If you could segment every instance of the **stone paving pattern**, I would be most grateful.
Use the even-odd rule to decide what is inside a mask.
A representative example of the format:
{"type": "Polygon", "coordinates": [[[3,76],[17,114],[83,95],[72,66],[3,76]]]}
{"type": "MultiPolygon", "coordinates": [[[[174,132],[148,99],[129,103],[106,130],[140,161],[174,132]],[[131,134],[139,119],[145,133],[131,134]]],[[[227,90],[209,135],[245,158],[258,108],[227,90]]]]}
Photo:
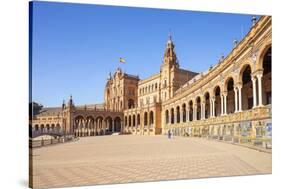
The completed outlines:
{"type": "Polygon", "coordinates": [[[170,140],[163,136],[138,136],[124,135],[122,136],[109,136],[89,137],[81,138],[76,142],[61,144],[35,149],[33,151],[34,174],[33,174],[34,188],[43,188],[88,185],[120,183],[152,181],[182,179],[228,176],[260,174],[272,173],[272,165],[271,154],[239,146],[205,139],[176,137],[170,140]]]}

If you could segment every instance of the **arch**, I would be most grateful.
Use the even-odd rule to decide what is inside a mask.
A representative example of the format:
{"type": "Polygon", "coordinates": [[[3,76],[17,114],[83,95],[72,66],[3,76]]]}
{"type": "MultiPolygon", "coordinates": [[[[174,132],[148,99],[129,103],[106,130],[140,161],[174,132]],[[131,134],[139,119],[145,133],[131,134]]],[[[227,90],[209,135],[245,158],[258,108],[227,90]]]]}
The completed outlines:
{"type": "Polygon", "coordinates": [[[40,127],[40,131],[41,133],[44,132],[44,124],[41,124],[40,127]]]}
{"type": "Polygon", "coordinates": [[[205,118],[209,118],[210,116],[211,100],[210,102],[211,98],[210,99],[210,94],[208,91],[204,93],[205,108],[205,118]]]}
{"type": "Polygon", "coordinates": [[[149,123],[150,125],[154,124],[154,112],[152,111],[150,111],[149,116],[149,123]]]}
{"type": "Polygon", "coordinates": [[[253,106],[253,92],[252,75],[252,70],[250,65],[247,64],[243,66],[240,72],[241,76],[242,87],[241,91],[242,95],[242,110],[248,110],[252,108],[253,106]]]}
{"type": "Polygon", "coordinates": [[[55,124],[51,124],[51,131],[54,131],[55,129],[55,124]]]}
{"type": "Polygon", "coordinates": [[[113,118],[111,116],[107,116],[105,119],[106,128],[106,132],[108,132],[112,133],[114,130],[113,126],[114,128],[113,123],[113,118]]]}
{"type": "Polygon", "coordinates": [[[84,119],[84,116],[82,115],[76,115],[74,118],[74,120],[79,119],[84,119]]]}
{"type": "Polygon", "coordinates": [[[264,56],[262,59],[262,65],[263,71],[262,76],[262,103],[263,105],[267,105],[272,104],[272,95],[271,97],[272,89],[272,50],[271,46],[272,45],[268,46],[266,52],[265,51],[264,56]]]}
{"type": "Polygon", "coordinates": [[[178,105],[176,108],[176,123],[180,123],[180,108],[178,105]]]}
{"type": "Polygon", "coordinates": [[[189,121],[193,121],[193,102],[191,99],[188,103],[189,117],[189,121]]]}
{"type": "Polygon", "coordinates": [[[227,107],[226,109],[226,113],[229,114],[234,113],[235,111],[235,97],[234,86],[235,86],[233,77],[228,77],[226,81],[225,82],[225,91],[227,91],[226,102],[227,107]]]}
{"type": "Polygon", "coordinates": [[[100,115],[96,117],[96,125],[97,133],[98,135],[102,135],[105,134],[104,131],[103,124],[104,118],[100,115]]]}
{"type": "Polygon", "coordinates": [[[144,126],[147,126],[148,122],[148,113],[146,112],[144,112],[144,126]]]}
{"type": "Polygon", "coordinates": [[[182,121],[185,122],[186,122],[186,105],[184,102],[182,105],[182,121]]]}
{"type": "Polygon", "coordinates": [[[222,114],[222,110],[221,105],[222,104],[221,97],[221,88],[218,84],[214,89],[213,92],[215,99],[215,107],[214,116],[218,116],[222,114]]]}
{"type": "Polygon", "coordinates": [[[171,108],[171,112],[170,110],[171,114],[171,124],[174,124],[174,108],[171,108]]]}
{"type": "Polygon", "coordinates": [[[57,123],[56,126],[56,131],[59,132],[61,131],[61,127],[59,123],[57,123]]]}
{"type": "Polygon", "coordinates": [[[118,116],[114,118],[114,123],[113,128],[114,126],[113,130],[114,128],[114,132],[121,132],[121,118],[118,116]]]}
{"type": "Polygon", "coordinates": [[[199,120],[201,119],[201,104],[202,102],[200,96],[196,97],[196,101],[195,99],[196,105],[196,119],[199,120]]]}
{"type": "Polygon", "coordinates": [[[270,49],[271,52],[272,45],[272,41],[270,41],[272,40],[268,41],[259,49],[261,49],[258,54],[257,57],[256,64],[257,62],[257,70],[261,70],[263,69],[263,65],[264,59],[269,49],[270,49]]]}
{"type": "Polygon", "coordinates": [[[35,131],[39,131],[39,125],[37,123],[34,127],[35,131]]]}
{"type": "Polygon", "coordinates": [[[253,69],[251,63],[249,62],[247,62],[243,64],[242,65],[240,68],[238,78],[238,83],[242,83],[243,81],[243,74],[247,69],[247,71],[250,70],[252,74],[253,69]]]}
{"type": "Polygon", "coordinates": [[[50,130],[50,125],[48,124],[46,124],[46,131],[49,132],[50,130]]]}
{"type": "Polygon", "coordinates": [[[93,116],[87,116],[86,119],[87,128],[91,129],[89,130],[94,129],[94,122],[95,120],[93,116]]]}
{"type": "Polygon", "coordinates": [[[82,136],[81,130],[83,127],[85,119],[84,116],[80,115],[76,115],[78,116],[75,116],[74,121],[74,126],[75,124],[74,128],[74,132],[77,133],[76,136],[82,136]]]}
{"type": "Polygon", "coordinates": [[[169,110],[166,110],[165,113],[166,124],[170,123],[169,122],[169,110]]]}

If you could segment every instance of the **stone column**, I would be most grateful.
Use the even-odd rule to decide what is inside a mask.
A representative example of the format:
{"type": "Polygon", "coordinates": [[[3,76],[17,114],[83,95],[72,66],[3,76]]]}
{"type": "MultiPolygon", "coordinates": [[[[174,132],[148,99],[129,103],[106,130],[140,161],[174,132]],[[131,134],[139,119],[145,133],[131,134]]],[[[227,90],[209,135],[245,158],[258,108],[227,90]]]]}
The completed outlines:
{"type": "Polygon", "coordinates": [[[238,110],[238,106],[237,108],[238,104],[237,102],[238,98],[237,93],[238,92],[236,87],[234,87],[235,103],[235,114],[238,110]]]}
{"type": "Polygon", "coordinates": [[[256,90],[256,79],[253,75],[252,78],[251,77],[253,88],[252,87],[253,93],[253,107],[254,109],[257,105],[256,90]]]}
{"type": "Polygon", "coordinates": [[[258,92],[259,96],[257,97],[259,97],[259,101],[258,106],[263,106],[262,98],[263,100],[262,93],[262,74],[258,74],[257,76],[258,80],[258,92]]]}
{"type": "Polygon", "coordinates": [[[102,124],[103,135],[105,135],[106,121],[104,120],[103,119],[102,124]]]}
{"type": "Polygon", "coordinates": [[[205,102],[203,100],[202,104],[201,113],[201,119],[205,119],[205,102]]]}
{"type": "Polygon", "coordinates": [[[224,115],[224,97],[221,93],[221,110],[220,115],[224,115]]]}
{"type": "Polygon", "coordinates": [[[201,110],[200,112],[201,116],[200,114],[201,121],[203,118],[203,103],[201,101],[200,106],[200,110],[201,110]]]}
{"type": "Polygon", "coordinates": [[[228,92],[224,93],[224,115],[227,115],[227,93],[228,92]]]}
{"type": "Polygon", "coordinates": [[[215,104],[215,97],[213,97],[212,104],[213,113],[212,111],[213,115],[214,118],[216,116],[215,111],[215,107],[216,109],[215,104]]]}
{"type": "Polygon", "coordinates": [[[189,115],[190,117],[189,113],[190,114],[189,106],[188,105],[186,112],[186,122],[189,122],[190,118],[189,115]]]}
{"type": "Polygon", "coordinates": [[[209,105],[210,103],[210,118],[213,117],[213,100],[211,98],[210,96],[209,102],[210,101],[209,105]]]}
{"type": "Polygon", "coordinates": [[[238,92],[239,102],[239,106],[238,111],[241,112],[242,110],[242,85],[238,85],[238,92]]]}
{"type": "Polygon", "coordinates": [[[196,121],[197,119],[197,108],[194,104],[193,111],[193,120],[196,121]]]}
{"type": "Polygon", "coordinates": [[[115,122],[113,118],[112,120],[112,132],[116,131],[115,130],[115,122]]]}
{"type": "Polygon", "coordinates": [[[180,108],[179,112],[180,116],[180,123],[183,123],[183,108],[180,108]]]}

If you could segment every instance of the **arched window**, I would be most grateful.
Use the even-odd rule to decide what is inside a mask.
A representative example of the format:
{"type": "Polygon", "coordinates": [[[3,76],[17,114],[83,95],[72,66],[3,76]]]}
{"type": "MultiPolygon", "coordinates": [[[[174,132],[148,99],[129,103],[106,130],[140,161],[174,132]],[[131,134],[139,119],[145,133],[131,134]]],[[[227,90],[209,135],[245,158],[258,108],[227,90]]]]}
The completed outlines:
{"type": "Polygon", "coordinates": [[[200,97],[197,97],[196,100],[196,111],[197,109],[196,115],[196,119],[199,120],[201,119],[201,101],[200,97]]]}
{"type": "Polygon", "coordinates": [[[233,78],[228,78],[230,79],[227,79],[226,83],[227,95],[226,100],[227,106],[227,110],[226,112],[227,114],[234,113],[235,109],[235,99],[234,86],[234,82],[233,78]]]}
{"type": "Polygon", "coordinates": [[[144,126],[147,126],[148,122],[148,113],[146,111],[144,114],[144,126]]]}
{"type": "Polygon", "coordinates": [[[209,118],[210,116],[210,103],[211,105],[210,100],[210,96],[209,92],[206,92],[204,96],[205,100],[205,118],[209,118]]]}
{"type": "Polygon", "coordinates": [[[222,101],[221,103],[221,91],[219,86],[216,86],[214,90],[215,98],[215,114],[213,115],[217,116],[221,115],[222,111],[221,106],[222,101]]]}
{"type": "Polygon", "coordinates": [[[253,87],[251,75],[252,73],[251,67],[248,65],[246,65],[242,70],[242,74],[241,72],[242,78],[242,85],[243,83],[242,90],[242,110],[248,110],[252,108],[253,106],[253,87]]]}
{"type": "Polygon", "coordinates": [[[185,102],[182,106],[182,118],[183,122],[186,122],[186,106],[185,102]]]}
{"type": "Polygon", "coordinates": [[[150,125],[154,124],[154,116],[153,111],[150,111],[149,120],[150,118],[150,125]]]}
{"type": "Polygon", "coordinates": [[[176,111],[177,123],[180,123],[180,107],[178,105],[176,108],[176,111]]]}
{"type": "Polygon", "coordinates": [[[171,124],[174,124],[174,108],[172,108],[171,111],[171,124]]]}
{"type": "Polygon", "coordinates": [[[189,121],[193,121],[193,103],[191,99],[189,102],[189,121]]]}

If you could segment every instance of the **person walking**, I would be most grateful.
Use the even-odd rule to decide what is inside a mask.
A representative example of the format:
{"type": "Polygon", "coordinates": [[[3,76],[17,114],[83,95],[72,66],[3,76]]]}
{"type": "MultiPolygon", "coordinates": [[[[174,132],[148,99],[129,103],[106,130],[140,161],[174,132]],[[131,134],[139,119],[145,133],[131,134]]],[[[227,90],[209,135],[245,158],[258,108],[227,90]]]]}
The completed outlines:
{"type": "Polygon", "coordinates": [[[171,137],[171,132],[172,131],[168,130],[168,139],[172,138],[171,137]]]}

